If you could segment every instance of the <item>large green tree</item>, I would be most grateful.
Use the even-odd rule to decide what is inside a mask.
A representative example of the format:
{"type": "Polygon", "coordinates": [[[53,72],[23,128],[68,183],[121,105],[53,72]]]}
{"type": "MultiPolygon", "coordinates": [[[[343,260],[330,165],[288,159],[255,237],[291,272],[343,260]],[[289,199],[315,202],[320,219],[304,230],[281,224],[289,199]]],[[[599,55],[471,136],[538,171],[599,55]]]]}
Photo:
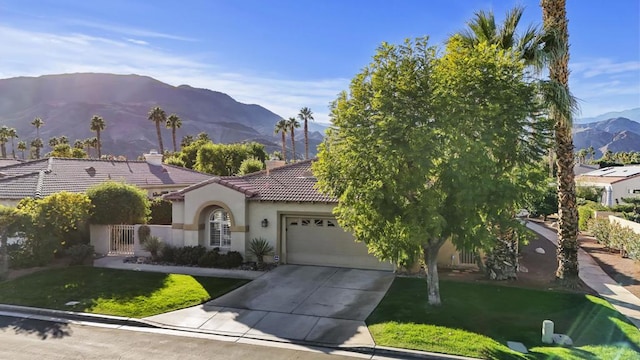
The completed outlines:
{"type": "Polygon", "coordinates": [[[181,128],[182,124],[182,122],[180,118],[175,114],[171,114],[167,119],[165,124],[167,128],[171,129],[172,133],[173,149],[174,153],[177,152],[176,131],[176,129],[181,128]]]}
{"type": "Polygon", "coordinates": [[[575,184],[573,167],[574,163],[574,156],[572,134],[572,113],[574,108],[569,91],[569,71],[568,67],[569,57],[569,50],[566,5],[565,0],[541,0],[544,30],[552,36],[554,48],[548,65],[550,82],[555,90],[548,95],[550,109],[549,114],[555,125],[555,151],[557,158],[558,214],[558,246],[557,250],[558,266],[556,273],[556,277],[559,282],[569,287],[577,287],[579,282],[578,263],[578,217],[575,184]]]}
{"type": "Polygon", "coordinates": [[[304,128],[305,146],[305,160],[309,158],[308,143],[308,121],[313,120],[314,120],[313,115],[313,113],[311,109],[307,107],[303,107],[300,111],[298,115],[298,117],[303,123],[304,128]]]}
{"type": "Polygon", "coordinates": [[[282,153],[283,159],[286,163],[286,135],[288,131],[288,124],[287,120],[283,119],[281,119],[276,123],[274,131],[276,134],[280,133],[281,135],[282,147],[282,153]]]}
{"type": "Polygon", "coordinates": [[[160,124],[166,124],[167,117],[166,112],[162,109],[157,106],[151,109],[148,114],[148,120],[149,120],[155,123],[158,141],[159,146],[160,154],[164,154],[164,150],[162,138],[160,128],[160,124]]]}
{"type": "Polygon", "coordinates": [[[242,163],[247,159],[254,158],[261,163],[264,164],[266,153],[263,145],[257,143],[239,144],[214,144],[209,142],[201,145],[197,151],[197,155],[194,167],[195,170],[215,175],[224,176],[236,175],[240,173],[242,163]]]}
{"type": "Polygon", "coordinates": [[[320,149],[319,160],[313,165],[320,191],[339,198],[334,212],[341,226],[353,233],[357,240],[364,241],[372,253],[382,259],[402,263],[413,260],[421,253],[427,264],[428,301],[433,305],[441,304],[438,281],[437,258],[440,247],[450,238],[457,247],[466,248],[495,242],[496,229],[517,226],[511,215],[513,204],[521,200],[529,184],[528,173],[524,168],[542,154],[537,137],[543,134],[532,131],[539,112],[534,86],[524,80],[524,67],[516,53],[483,43],[468,47],[457,37],[449,41],[445,54],[440,59],[423,38],[398,46],[382,44],[370,65],[352,80],[349,93],[343,92],[332,105],[331,118],[333,125],[320,149]]]}
{"type": "Polygon", "coordinates": [[[101,132],[105,129],[106,125],[105,121],[104,120],[101,116],[95,115],[91,118],[90,127],[90,129],[96,133],[97,145],[97,156],[99,160],[101,157],[101,132]]]}
{"type": "Polygon", "coordinates": [[[135,186],[123,183],[110,181],[93,187],[87,190],[87,195],[90,200],[93,207],[91,214],[91,222],[97,224],[143,224],[147,222],[150,211],[150,203],[146,191],[135,186]]]}

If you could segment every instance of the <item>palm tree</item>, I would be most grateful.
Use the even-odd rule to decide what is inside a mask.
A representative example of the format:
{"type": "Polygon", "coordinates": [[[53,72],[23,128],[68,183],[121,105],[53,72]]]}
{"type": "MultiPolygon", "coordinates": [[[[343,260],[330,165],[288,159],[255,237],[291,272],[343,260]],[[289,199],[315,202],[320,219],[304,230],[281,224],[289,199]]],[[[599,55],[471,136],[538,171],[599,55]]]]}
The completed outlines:
{"type": "Polygon", "coordinates": [[[19,137],[15,128],[9,128],[8,133],[9,138],[11,139],[12,151],[12,156],[14,159],[16,158],[15,153],[15,148],[14,139],[19,137]]]}
{"type": "Polygon", "coordinates": [[[6,158],[7,157],[6,150],[6,143],[8,142],[9,136],[9,129],[7,126],[4,126],[0,127],[0,153],[2,158],[6,158]]]}
{"type": "Polygon", "coordinates": [[[58,138],[59,144],[69,144],[69,141],[67,136],[63,135],[58,138]]]}
{"type": "MultiPolygon", "coordinates": [[[[90,147],[96,149],[97,151],[99,146],[99,142],[97,138],[97,137],[91,137],[93,138],[89,138],[88,141],[90,147]]],[[[99,160],[99,157],[98,158],[99,160]]]]}
{"type": "Polygon", "coordinates": [[[303,121],[304,126],[305,148],[305,160],[309,158],[308,145],[308,120],[314,120],[313,115],[313,113],[311,109],[307,107],[303,107],[298,115],[298,118],[302,121],[303,121]]]}
{"type": "Polygon", "coordinates": [[[167,119],[165,111],[160,108],[156,106],[149,111],[148,116],[148,120],[155,122],[158,140],[159,146],[160,154],[164,154],[164,149],[161,134],[160,127],[160,123],[165,124],[167,119]]]}
{"type": "Polygon", "coordinates": [[[290,117],[287,121],[287,126],[291,135],[292,151],[292,162],[295,162],[296,157],[295,144],[295,128],[299,128],[300,124],[295,117],[290,117]]]}
{"type": "Polygon", "coordinates": [[[35,140],[31,142],[31,146],[36,148],[35,149],[35,153],[36,159],[40,159],[40,150],[43,146],[42,140],[40,139],[39,130],[45,123],[44,122],[41,118],[37,117],[30,123],[36,128],[37,135],[35,140]]]}
{"type": "Polygon", "coordinates": [[[281,133],[282,145],[282,153],[283,159],[286,163],[286,135],[288,131],[289,126],[287,121],[288,120],[282,119],[276,123],[275,128],[275,134],[281,133]]]}
{"type": "Polygon", "coordinates": [[[84,147],[84,141],[82,140],[76,139],[74,142],[73,147],[79,149],[83,149],[84,147]]]}
{"type": "Polygon", "coordinates": [[[594,146],[590,146],[587,148],[587,152],[590,157],[590,161],[593,162],[595,154],[596,153],[594,148],[592,147],[594,146]]]}
{"type": "Polygon", "coordinates": [[[33,150],[33,157],[36,159],[40,159],[40,150],[43,146],[43,144],[42,140],[38,137],[31,142],[31,146],[33,150]]]}
{"type": "Polygon", "coordinates": [[[48,142],[48,143],[51,148],[54,148],[56,145],[60,144],[60,140],[56,137],[51,137],[48,142]]]}
{"type": "Polygon", "coordinates": [[[167,118],[166,123],[166,127],[171,129],[172,130],[172,134],[173,148],[174,153],[177,152],[176,133],[176,129],[181,128],[182,124],[182,122],[180,118],[175,114],[172,114],[167,118]]]}
{"type": "Polygon", "coordinates": [[[39,133],[39,128],[43,126],[44,124],[43,120],[41,118],[37,117],[30,123],[36,128],[37,134],[36,138],[40,138],[39,133]]]}
{"type": "Polygon", "coordinates": [[[105,130],[106,125],[104,119],[98,115],[94,115],[91,120],[90,126],[90,130],[96,132],[97,146],[97,154],[98,158],[101,158],[101,131],[105,130]]]}
{"type": "Polygon", "coordinates": [[[582,148],[576,153],[576,157],[579,164],[586,162],[587,153],[587,149],[586,148],[582,148]]]}
{"type": "Polygon", "coordinates": [[[91,158],[90,153],[90,149],[92,145],[92,140],[91,138],[87,138],[83,140],[82,140],[84,147],[86,147],[87,158],[91,158]]]}
{"type": "Polygon", "coordinates": [[[555,277],[558,281],[567,287],[577,287],[579,281],[578,272],[578,252],[579,246],[577,241],[578,227],[578,219],[573,166],[572,113],[575,107],[569,91],[568,81],[569,71],[568,66],[569,54],[567,20],[565,0],[541,0],[544,32],[553,35],[554,50],[551,54],[548,65],[550,81],[557,89],[554,95],[555,101],[550,102],[550,117],[555,126],[555,150],[557,159],[558,215],[558,248],[557,252],[558,266],[555,277]]]}
{"type": "Polygon", "coordinates": [[[27,146],[25,141],[19,141],[17,147],[18,150],[21,151],[22,155],[22,160],[25,160],[25,151],[27,150],[27,146]]]}

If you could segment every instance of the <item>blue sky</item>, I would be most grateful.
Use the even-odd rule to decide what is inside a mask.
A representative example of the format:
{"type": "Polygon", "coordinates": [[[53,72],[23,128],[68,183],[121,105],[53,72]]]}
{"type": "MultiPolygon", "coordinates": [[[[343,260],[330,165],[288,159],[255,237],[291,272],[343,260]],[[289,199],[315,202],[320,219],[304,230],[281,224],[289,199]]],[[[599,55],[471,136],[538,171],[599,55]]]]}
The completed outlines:
{"type": "MultiPolygon", "coordinates": [[[[539,0],[526,1],[502,0],[400,0],[392,1],[370,0],[188,0],[178,1],[108,0],[0,0],[0,78],[76,72],[103,72],[147,75],[173,85],[186,84],[227,93],[239,101],[259,104],[284,117],[294,116],[302,106],[312,107],[318,121],[328,121],[328,105],[340,90],[347,89],[350,79],[369,62],[380,42],[400,43],[406,38],[429,35],[433,44],[442,44],[448,36],[462,29],[476,10],[493,10],[499,21],[508,9],[518,4],[526,7],[522,25],[542,23],[539,0]]],[[[571,49],[571,90],[580,100],[581,118],[640,106],[640,1],[636,0],[567,0],[571,49]]]]}

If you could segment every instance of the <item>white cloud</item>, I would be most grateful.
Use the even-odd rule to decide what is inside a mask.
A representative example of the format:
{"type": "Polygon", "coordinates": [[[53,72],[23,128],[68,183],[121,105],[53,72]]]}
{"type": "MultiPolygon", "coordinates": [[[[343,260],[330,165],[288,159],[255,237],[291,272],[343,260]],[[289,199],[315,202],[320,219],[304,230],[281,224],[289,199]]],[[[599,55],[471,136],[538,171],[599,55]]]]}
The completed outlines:
{"type": "Polygon", "coordinates": [[[193,42],[198,40],[192,38],[171,34],[162,33],[136,28],[119,25],[115,25],[91,21],[87,21],[76,19],[66,19],[65,22],[71,25],[75,25],[87,28],[90,28],[134,37],[153,38],[159,38],[173,40],[186,41],[193,42]]]}
{"type": "Polygon", "coordinates": [[[570,67],[574,74],[586,78],[590,78],[602,75],[608,75],[626,73],[631,73],[635,72],[636,76],[638,71],[640,71],[640,61],[632,61],[616,62],[610,59],[604,58],[590,60],[572,63],[570,67]]]}
{"type": "Polygon", "coordinates": [[[314,110],[316,121],[328,122],[328,106],[338,93],[348,86],[348,79],[327,79],[304,81],[281,79],[253,74],[246,74],[226,71],[203,60],[168,52],[148,45],[146,41],[129,38],[119,40],[82,34],[54,34],[24,30],[4,26],[0,26],[0,78],[19,76],[37,76],[47,74],[87,72],[98,72],[147,75],[176,86],[184,84],[226,93],[241,102],[261,105],[283,117],[295,116],[301,107],[308,106],[314,110]]]}

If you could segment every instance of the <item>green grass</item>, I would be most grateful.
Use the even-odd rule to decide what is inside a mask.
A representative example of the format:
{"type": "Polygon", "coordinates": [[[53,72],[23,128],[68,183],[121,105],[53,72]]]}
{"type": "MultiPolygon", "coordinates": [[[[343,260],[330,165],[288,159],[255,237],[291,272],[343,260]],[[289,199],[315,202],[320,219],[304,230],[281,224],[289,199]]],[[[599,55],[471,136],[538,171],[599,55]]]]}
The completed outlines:
{"type": "Polygon", "coordinates": [[[424,279],[408,278],[397,278],[381,303],[366,321],[377,345],[397,347],[491,359],[640,359],[640,331],[603,299],[589,295],[447,281],[440,281],[442,307],[432,307],[427,304],[427,291],[424,279]],[[543,344],[541,340],[541,326],[544,319],[554,320],[555,332],[568,334],[574,341],[575,348],[565,348],[543,344]],[[506,341],[519,341],[529,348],[530,354],[526,356],[513,352],[506,345],[506,341]]]}
{"type": "Polygon", "coordinates": [[[226,293],[246,283],[246,280],[209,277],[195,277],[187,275],[169,274],[87,267],[70,267],[61,269],[42,271],[10,281],[0,282],[0,303],[27,306],[130,317],[145,317],[196,305],[226,293]],[[64,305],[70,301],[80,301],[79,305],[71,306],[64,305]]]}

